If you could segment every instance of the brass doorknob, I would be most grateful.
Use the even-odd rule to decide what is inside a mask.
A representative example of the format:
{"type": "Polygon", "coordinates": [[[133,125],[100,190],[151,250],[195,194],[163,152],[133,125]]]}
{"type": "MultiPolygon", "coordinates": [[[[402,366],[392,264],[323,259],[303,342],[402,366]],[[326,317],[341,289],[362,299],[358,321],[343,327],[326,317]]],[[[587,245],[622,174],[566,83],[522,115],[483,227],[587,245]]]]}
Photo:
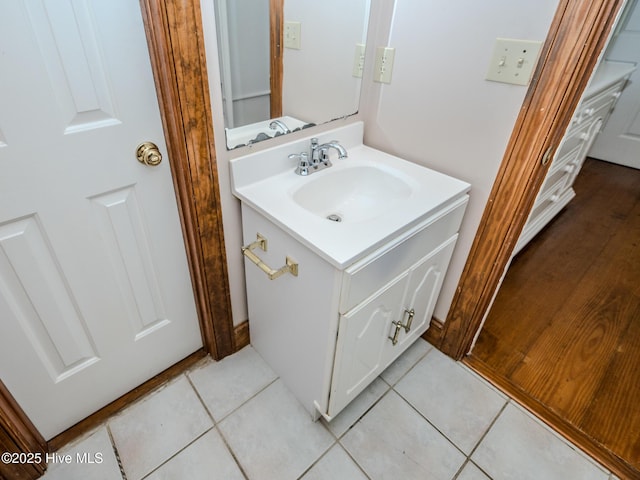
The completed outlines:
{"type": "Polygon", "coordinates": [[[136,154],[138,161],[148,166],[155,166],[161,163],[162,159],[162,156],[158,148],[154,143],[150,142],[144,142],[137,147],[136,154]]]}

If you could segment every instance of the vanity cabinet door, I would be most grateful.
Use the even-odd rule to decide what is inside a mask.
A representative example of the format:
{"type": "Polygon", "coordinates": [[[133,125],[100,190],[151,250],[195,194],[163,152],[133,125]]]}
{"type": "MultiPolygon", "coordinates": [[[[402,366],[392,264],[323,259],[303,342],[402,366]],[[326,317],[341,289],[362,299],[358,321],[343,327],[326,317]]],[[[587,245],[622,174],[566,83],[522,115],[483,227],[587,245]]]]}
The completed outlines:
{"type": "Polygon", "coordinates": [[[428,327],[458,235],[456,234],[417,262],[383,289],[345,314],[340,316],[337,345],[329,406],[329,416],[335,415],[352,400],[421,335],[425,332],[428,327]]]}
{"type": "Polygon", "coordinates": [[[401,329],[396,345],[389,341],[386,350],[386,356],[383,368],[385,368],[405,350],[420,336],[426,331],[429,326],[442,285],[458,236],[457,233],[446,242],[423,258],[410,269],[401,310],[404,314],[402,321],[405,326],[412,316],[409,331],[401,329]]]}
{"type": "Polygon", "coordinates": [[[384,368],[388,359],[387,346],[392,344],[388,337],[396,330],[391,322],[401,320],[403,309],[401,308],[408,276],[407,271],[373,296],[340,317],[328,413],[329,417],[335,415],[359,394],[370,383],[375,379],[384,368]]]}

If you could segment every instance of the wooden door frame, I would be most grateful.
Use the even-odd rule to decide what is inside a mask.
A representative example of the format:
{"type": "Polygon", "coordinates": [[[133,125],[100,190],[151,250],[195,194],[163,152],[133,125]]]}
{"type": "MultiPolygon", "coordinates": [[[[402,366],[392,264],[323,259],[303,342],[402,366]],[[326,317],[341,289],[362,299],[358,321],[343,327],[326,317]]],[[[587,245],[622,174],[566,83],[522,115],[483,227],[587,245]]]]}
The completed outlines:
{"type": "MultiPolygon", "coordinates": [[[[200,5],[199,0],[140,0],[141,7],[175,190],[204,348],[214,359],[220,359],[234,352],[237,347],[233,328],[217,169],[200,5]]],[[[44,459],[48,449],[47,443],[0,381],[0,450],[38,454],[44,459]]],[[[13,465],[0,462],[0,478],[34,479],[41,475],[45,467],[44,463],[32,465],[13,465]]]]}
{"type": "Polygon", "coordinates": [[[449,313],[439,336],[430,338],[444,353],[458,360],[468,353],[487,313],[546,174],[553,156],[569,124],[608,38],[624,0],[560,0],[531,83],[514,128],[453,299],[449,313]]]}
{"type": "Polygon", "coordinates": [[[281,117],[283,108],[282,104],[283,70],[283,39],[284,17],[284,0],[269,0],[270,44],[270,114],[271,118],[281,117]]]}

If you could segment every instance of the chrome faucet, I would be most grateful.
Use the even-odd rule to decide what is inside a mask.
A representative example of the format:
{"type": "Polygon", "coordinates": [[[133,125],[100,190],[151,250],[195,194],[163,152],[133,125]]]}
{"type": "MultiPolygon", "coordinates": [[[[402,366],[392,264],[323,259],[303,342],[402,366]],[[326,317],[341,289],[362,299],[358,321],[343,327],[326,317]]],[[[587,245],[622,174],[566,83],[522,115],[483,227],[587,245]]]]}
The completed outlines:
{"type": "Polygon", "coordinates": [[[291,159],[298,159],[298,164],[295,173],[302,176],[306,176],[328,167],[331,167],[332,165],[329,159],[329,150],[333,148],[338,152],[338,158],[342,159],[348,157],[346,149],[335,140],[319,145],[317,138],[312,138],[310,145],[310,153],[302,152],[299,154],[291,154],[287,157],[291,159]]]}
{"type": "Polygon", "coordinates": [[[348,158],[347,151],[336,139],[318,146],[318,138],[312,138],[311,140],[310,151],[311,165],[316,166],[323,164],[326,166],[331,166],[328,151],[333,147],[338,153],[338,159],[348,158]]]}
{"type": "Polygon", "coordinates": [[[273,130],[280,131],[284,134],[291,133],[291,130],[287,127],[285,123],[280,120],[276,119],[277,120],[273,120],[269,125],[269,128],[273,130]]]}

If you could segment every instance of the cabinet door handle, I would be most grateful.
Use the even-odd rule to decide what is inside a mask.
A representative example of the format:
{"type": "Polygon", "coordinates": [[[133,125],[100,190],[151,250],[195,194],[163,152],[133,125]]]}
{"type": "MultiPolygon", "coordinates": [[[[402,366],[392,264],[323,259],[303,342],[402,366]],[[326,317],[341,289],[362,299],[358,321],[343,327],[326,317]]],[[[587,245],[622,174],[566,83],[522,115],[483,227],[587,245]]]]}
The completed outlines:
{"type": "Polygon", "coordinates": [[[393,336],[388,336],[394,346],[398,343],[398,338],[400,330],[404,328],[406,334],[410,331],[412,323],[415,313],[414,309],[409,310],[405,309],[403,317],[408,314],[408,316],[406,324],[402,323],[402,321],[391,321],[395,328],[393,336]]]}
{"type": "Polygon", "coordinates": [[[290,273],[294,276],[298,276],[298,264],[289,257],[286,257],[286,264],[278,269],[273,269],[263,262],[253,251],[253,249],[258,248],[262,249],[263,251],[267,251],[267,239],[258,233],[257,236],[257,240],[246,246],[242,247],[243,255],[247,257],[250,261],[259,267],[268,277],[271,281],[286,273],[290,273]]]}
{"type": "Polygon", "coordinates": [[[392,321],[392,324],[395,325],[395,330],[393,336],[390,336],[387,338],[391,340],[393,345],[395,346],[398,342],[398,337],[400,330],[405,326],[400,322],[402,321],[392,321]]]}
{"type": "Polygon", "coordinates": [[[413,319],[415,314],[415,310],[413,308],[410,310],[405,309],[405,314],[408,314],[407,324],[401,324],[401,326],[405,328],[405,333],[407,333],[410,331],[413,319]]]}

